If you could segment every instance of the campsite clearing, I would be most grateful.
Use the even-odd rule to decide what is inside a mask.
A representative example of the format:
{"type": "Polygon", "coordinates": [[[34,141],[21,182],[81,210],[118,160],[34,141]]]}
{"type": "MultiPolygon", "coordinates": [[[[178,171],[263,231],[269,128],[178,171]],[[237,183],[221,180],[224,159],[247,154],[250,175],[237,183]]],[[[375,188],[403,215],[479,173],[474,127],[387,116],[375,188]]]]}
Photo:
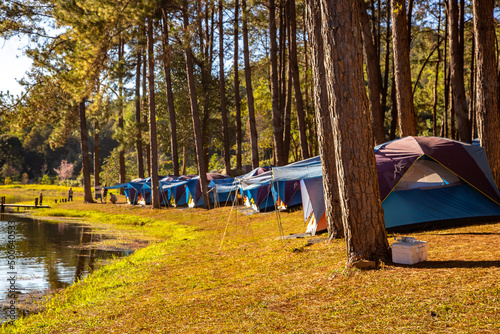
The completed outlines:
{"type": "MultiPolygon", "coordinates": [[[[63,214],[76,216],[82,214],[84,220],[94,221],[101,217],[114,226],[161,240],[98,271],[52,298],[46,305],[46,311],[19,321],[15,327],[7,327],[2,330],[8,333],[105,333],[115,332],[204,333],[266,332],[279,333],[364,332],[378,333],[495,332],[500,331],[500,289],[497,284],[500,271],[500,223],[485,224],[408,234],[429,243],[428,261],[411,266],[384,264],[380,270],[345,272],[345,245],[343,240],[329,242],[310,242],[311,238],[280,241],[275,214],[240,215],[226,220],[231,210],[228,206],[208,211],[200,209],[181,210],[171,209],[154,210],[126,205],[62,203],[55,209],[37,211],[42,215],[63,214]],[[221,241],[228,221],[227,230],[220,252],[221,241]]],[[[285,235],[304,231],[302,210],[280,214],[285,235]]],[[[313,240],[325,241],[326,235],[318,235],[313,240]]]]}

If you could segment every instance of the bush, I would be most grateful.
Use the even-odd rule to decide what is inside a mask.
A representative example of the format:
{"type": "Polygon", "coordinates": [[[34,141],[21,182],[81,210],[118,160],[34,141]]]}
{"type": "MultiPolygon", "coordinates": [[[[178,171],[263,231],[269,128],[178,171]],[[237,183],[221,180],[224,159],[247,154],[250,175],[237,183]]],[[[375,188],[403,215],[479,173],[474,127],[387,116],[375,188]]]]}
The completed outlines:
{"type": "Polygon", "coordinates": [[[29,183],[29,177],[27,173],[23,173],[22,176],[21,183],[25,185],[29,183]]]}
{"type": "Polygon", "coordinates": [[[40,182],[42,184],[46,185],[50,185],[52,184],[52,180],[51,179],[48,175],[44,175],[40,182]]]}
{"type": "Polygon", "coordinates": [[[63,181],[59,181],[58,183],[60,186],[75,187],[80,187],[82,186],[82,182],[78,181],[80,180],[67,179],[63,181]]]}
{"type": "Polygon", "coordinates": [[[10,177],[6,177],[4,180],[4,184],[7,185],[12,184],[12,179],[10,177]]]}

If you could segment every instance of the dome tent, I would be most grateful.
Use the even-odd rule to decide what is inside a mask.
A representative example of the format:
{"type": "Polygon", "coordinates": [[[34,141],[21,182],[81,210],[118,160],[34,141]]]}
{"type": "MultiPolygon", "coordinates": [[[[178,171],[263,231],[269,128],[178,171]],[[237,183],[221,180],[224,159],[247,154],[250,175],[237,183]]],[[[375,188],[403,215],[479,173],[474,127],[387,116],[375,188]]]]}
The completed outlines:
{"type": "Polygon", "coordinates": [[[387,228],[425,222],[464,218],[494,216],[500,215],[500,194],[492,177],[483,148],[448,139],[435,137],[406,137],[376,147],[375,152],[381,199],[387,228]]]}
{"type": "MultiPolygon", "coordinates": [[[[375,154],[380,192],[386,228],[396,228],[416,224],[466,218],[500,216],[500,194],[493,179],[483,148],[449,139],[434,137],[405,137],[375,147],[375,154]]],[[[302,180],[302,193],[305,221],[309,220],[307,231],[313,234],[326,230],[326,220],[324,216],[324,201],[321,177],[302,180]]]]}

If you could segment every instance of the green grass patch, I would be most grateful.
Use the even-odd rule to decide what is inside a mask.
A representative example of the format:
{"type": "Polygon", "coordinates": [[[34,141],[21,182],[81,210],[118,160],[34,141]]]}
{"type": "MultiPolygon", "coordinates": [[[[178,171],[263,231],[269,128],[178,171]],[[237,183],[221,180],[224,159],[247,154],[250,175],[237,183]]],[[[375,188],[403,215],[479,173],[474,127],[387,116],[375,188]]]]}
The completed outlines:
{"type": "MultiPolygon", "coordinates": [[[[53,185],[31,184],[24,185],[20,184],[11,184],[7,185],[0,185],[0,194],[6,190],[14,190],[31,191],[42,192],[46,191],[55,192],[67,192],[70,187],[66,186],[53,185]]],[[[83,192],[83,187],[72,187],[74,192],[83,192]]]]}

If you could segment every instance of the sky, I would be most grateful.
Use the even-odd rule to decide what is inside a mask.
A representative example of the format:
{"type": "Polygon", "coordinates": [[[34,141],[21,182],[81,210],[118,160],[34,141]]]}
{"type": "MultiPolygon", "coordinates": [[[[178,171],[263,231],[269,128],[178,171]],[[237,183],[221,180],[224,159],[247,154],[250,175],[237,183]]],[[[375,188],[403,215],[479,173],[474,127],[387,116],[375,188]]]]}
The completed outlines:
{"type": "Polygon", "coordinates": [[[26,47],[28,43],[26,40],[21,40],[17,36],[7,40],[0,38],[0,91],[4,92],[9,91],[13,96],[20,95],[24,88],[15,81],[21,79],[24,75],[26,71],[29,71],[31,64],[31,60],[25,56],[22,55],[22,48],[26,47]]]}

